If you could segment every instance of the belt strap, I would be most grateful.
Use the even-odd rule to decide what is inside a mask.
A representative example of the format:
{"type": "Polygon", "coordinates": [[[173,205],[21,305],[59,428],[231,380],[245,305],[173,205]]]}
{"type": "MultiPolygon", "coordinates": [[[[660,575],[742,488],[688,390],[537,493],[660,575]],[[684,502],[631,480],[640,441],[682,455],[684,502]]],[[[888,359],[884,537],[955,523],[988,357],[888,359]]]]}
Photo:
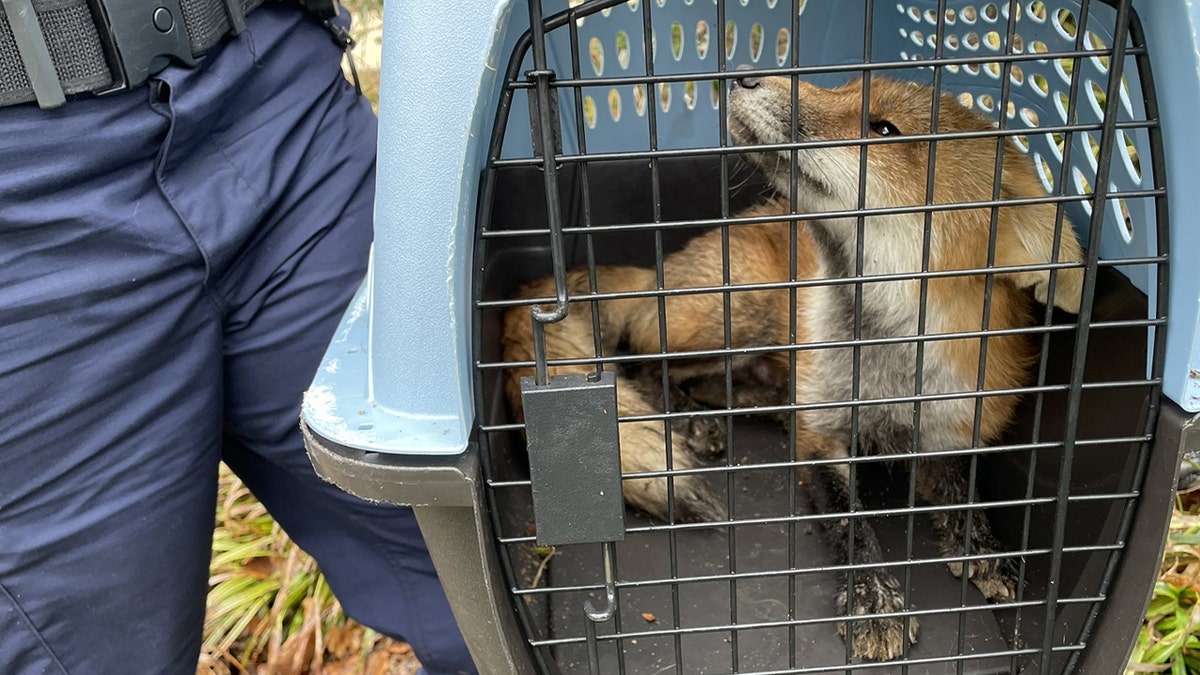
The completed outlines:
{"type": "Polygon", "coordinates": [[[44,60],[47,52],[64,94],[99,93],[135,86],[168,63],[162,52],[148,53],[144,45],[121,45],[121,36],[111,29],[121,21],[130,26],[130,12],[144,13],[145,17],[132,17],[160,43],[173,34],[183,54],[174,54],[187,63],[187,56],[198,57],[226,35],[244,28],[244,15],[265,0],[176,0],[169,2],[145,0],[4,0],[0,14],[0,106],[39,101],[45,108],[60,102],[47,97],[47,91],[54,92],[42,81],[50,69],[44,60]],[[125,72],[134,50],[147,64],[135,72],[125,72]],[[29,33],[29,7],[33,11],[42,36],[41,41],[29,33]],[[21,42],[16,39],[13,28],[25,26],[21,42]]]}

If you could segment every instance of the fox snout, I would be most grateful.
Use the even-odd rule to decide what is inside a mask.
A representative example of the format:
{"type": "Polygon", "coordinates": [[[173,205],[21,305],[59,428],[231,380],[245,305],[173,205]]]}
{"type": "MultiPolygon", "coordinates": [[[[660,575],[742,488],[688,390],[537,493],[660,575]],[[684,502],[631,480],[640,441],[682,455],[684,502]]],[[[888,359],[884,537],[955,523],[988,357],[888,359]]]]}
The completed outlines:
{"type": "MultiPolygon", "coordinates": [[[[798,138],[794,139],[789,127],[791,123],[792,82],[789,78],[775,77],[744,76],[732,80],[729,96],[730,111],[728,119],[730,136],[737,145],[779,144],[804,139],[803,124],[797,123],[798,138]]],[[[812,88],[807,83],[797,82],[797,87],[812,88]]]]}

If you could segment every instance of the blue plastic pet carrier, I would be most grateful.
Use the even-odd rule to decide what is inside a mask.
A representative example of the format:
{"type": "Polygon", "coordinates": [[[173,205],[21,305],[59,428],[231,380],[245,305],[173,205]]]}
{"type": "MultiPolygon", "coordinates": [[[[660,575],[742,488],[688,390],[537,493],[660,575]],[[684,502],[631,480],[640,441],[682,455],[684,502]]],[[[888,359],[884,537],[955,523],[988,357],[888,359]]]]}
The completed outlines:
{"type": "MultiPolygon", "coordinates": [[[[1182,452],[1200,443],[1191,431],[1200,398],[1200,229],[1190,225],[1200,206],[1190,154],[1200,143],[1192,112],[1200,109],[1200,9],[1182,0],[543,0],[461,0],[454,8],[405,2],[387,7],[384,24],[376,234],[370,269],[305,397],[302,420],[311,459],[321,475],[367,500],[413,505],[475,660],[484,673],[892,673],[1119,672],[1127,659],[1158,568],[1182,452]],[[1029,267],[1055,277],[1082,272],[1082,305],[1077,315],[1032,302],[1034,325],[1005,334],[1029,337],[1037,353],[1010,429],[982,443],[983,358],[977,391],[961,393],[976,409],[971,444],[941,452],[964,469],[969,492],[953,505],[918,501],[920,452],[880,458],[852,443],[841,460],[797,454],[797,411],[839,404],[856,420],[870,402],[857,395],[833,403],[784,398],[738,405],[739,396],[768,389],[767,380],[737,365],[775,354],[791,363],[779,390],[795,392],[797,354],[822,348],[794,337],[780,344],[736,345],[728,298],[748,290],[731,284],[728,231],[766,225],[743,210],[778,192],[796,245],[807,216],[796,197],[768,181],[730,134],[731,92],[775,75],[792,86],[837,87],[866,75],[913,81],[944,93],[991,124],[972,135],[1014,145],[1046,191],[1022,203],[1051,204],[1085,247],[1082,261],[1051,259],[1029,267]],[[704,352],[674,352],[666,338],[668,300],[700,291],[668,287],[663,262],[713,229],[723,232],[724,264],[723,315],[686,318],[724,328],[724,344],[704,352]],[[646,299],[658,304],[659,347],[639,352],[594,322],[584,354],[563,354],[545,340],[566,312],[596,317],[603,304],[646,299]],[[686,479],[702,481],[719,505],[717,518],[691,518],[671,502],[661,514],[625,506],[621,490],[661,478],[671,499],[686,479]],[[619,430],[647,422],[662,429],[663,468],[638,473],[622,466],[619,430]],[[671,462],[671,438],[712,432],[725,452],[681,468],[671,462]],[[645,289],[600,289],[596,272],[608,264],[656,271],[645,289]],[[806,482],[829,466],[849,476],[848,504],[835,508],[806,482]],[[723,363],[714,403],[682,372],[696,358],[723,363]],[[881,610],[857,597],[864,579],[892,579],[900,605],[881,610]],[[1013,585],[991,596],[971,573],[1003,560],[1013,585]],[[532,355],[515,359],[503,347],[518,323],[530,331],[532,355]],[[977,516],[990,521],[997,549],[979,549],[970,534],[977,516]],[[632,382],[658,406],[651,413],[626,414],[632,382]],[[960,512],[968,524],[952,548],[938,532],[960,512]],[[882,653],[861,649],[891,628],[897,636],[882,653]],[[521,290],[540,278],[548,292],[521,290]]],[[[830,281],[797,278],[793,277],[748,289],[796,294],[830,281]]],[[[912,431],[920,436],[920,409],[941,396],[917,389],[899,402],[916,410],[912,431]]],[[[796,133],[775,148],[783,162],[810,147],[796,133]]],[[[875,121],[864,115],[857,146],[865,163],[875,121]]],[[[841,216],[862,223],[874,216],[864,198],[841,216]]],[[[973,205],[995,212],[1013,197],[998,187],[992,201],[973,205]]],[[[857,333],[842,347],[858,355],[875,346],[857,333]]],[[[910,277],[924,288],[939,276],[927,263],[910,277]]],[[[863,288],[862,266],[837,283],[863,288]]],[[[931,197],[917,212],[939,213],[931,197]]],[[[986,317],[974,340],[991,334],[986,317]]]]}

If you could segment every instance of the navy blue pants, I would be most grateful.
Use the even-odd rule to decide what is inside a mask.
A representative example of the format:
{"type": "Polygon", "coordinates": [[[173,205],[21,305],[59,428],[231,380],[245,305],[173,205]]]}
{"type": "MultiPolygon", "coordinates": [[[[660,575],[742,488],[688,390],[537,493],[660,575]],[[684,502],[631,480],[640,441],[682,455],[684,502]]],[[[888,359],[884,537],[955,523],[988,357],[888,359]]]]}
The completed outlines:
{"type": "Polygon", "coordinates": [[[201,636],[219,460],[227,461],[296,541],[316,558],[349,615],[381,632],[410,642],[429,673],[474,672],[410,509],[368,505],[317,479],[305,456],[298,428],[299,403],[341,314],[363,276],[372,229],[376,122],[369,106],[340,76],[340,52],[326,31],[296,9],[266,6],[249,15],[249,31],[214,51],[195,69],[171,68],[139,90],[109,97],[80,99],[50,112],[27,105],[0,109],[0,673],[194,673],[201,636]]]}

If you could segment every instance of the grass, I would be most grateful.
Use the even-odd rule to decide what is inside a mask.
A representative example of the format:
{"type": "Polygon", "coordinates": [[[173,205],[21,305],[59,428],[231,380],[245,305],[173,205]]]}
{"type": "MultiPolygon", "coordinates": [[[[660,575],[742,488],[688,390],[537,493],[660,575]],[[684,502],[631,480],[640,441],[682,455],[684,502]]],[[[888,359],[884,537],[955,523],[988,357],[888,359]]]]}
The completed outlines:
{"type": "Polygon", "coordinates": [[[1172,520],[1158,580],[1147,613],[1146,620],[1137,638],[1127,673],[1150,673],[1157,672],[1185,675],[1200,672],[1200,565],[1200,491],[1180,493],[1172,520]]]}
{"type": "Polygon", "coordinates": [[[197,675],[226,675],[261,672],[276,675],[318,674],[323,675],[410,675],[418,666],[409,646],[389,640],[347,618],[312,559],[297,548],[232,472],[222,465],[210,573],[210,585],[202,651],[197,668],[197,675]]]}

